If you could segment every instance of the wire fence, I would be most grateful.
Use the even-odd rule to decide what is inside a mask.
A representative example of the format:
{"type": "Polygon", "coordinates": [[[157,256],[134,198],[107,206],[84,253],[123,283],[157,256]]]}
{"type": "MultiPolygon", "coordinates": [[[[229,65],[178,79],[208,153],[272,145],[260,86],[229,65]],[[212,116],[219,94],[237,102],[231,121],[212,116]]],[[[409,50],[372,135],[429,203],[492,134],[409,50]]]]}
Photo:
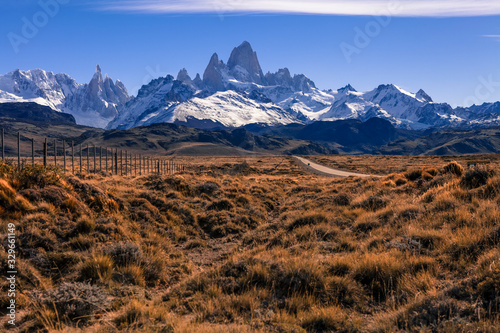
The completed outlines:
{"type": "Polygon", "coordinates": [[[41,163],[44,167],[51,166],[60,167],[64,173],[88,173],[105,172],[112,175],[135,176],[154,174],[163,175],[173,174],[185,170],[185,165],[170,158],[142,154],[132,153],[126,150],[86,144],[74,144],[74,141],[67,141],[63,139],[44,139],[41,143],[32,138],[22,136],[21,132],[17,132],[17,148],[7,147],[5,139],[5,129],[1,130],[1,158],[3,162],[10,160],[20,169],[28,165],[34,166],[41,163]],[[6,146],[11,153],[11,157],[6,156],[6,146]],[[17,150],[17,164],[12,153],[17,150]],[[42,149],[37,149],[41,145],[42,149]],[[32,152],[27,154],[27,150],[32,152]]]}

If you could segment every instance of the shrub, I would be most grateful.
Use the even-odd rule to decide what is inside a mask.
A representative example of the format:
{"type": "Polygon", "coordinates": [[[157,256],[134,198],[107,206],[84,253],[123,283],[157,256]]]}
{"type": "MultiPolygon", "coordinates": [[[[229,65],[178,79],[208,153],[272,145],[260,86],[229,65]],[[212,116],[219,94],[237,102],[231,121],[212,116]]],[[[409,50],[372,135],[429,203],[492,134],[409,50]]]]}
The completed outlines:
{"type": "Polygon", "coordinates": [[[342,194],[338,194],[333,197],[332,200],[335,205],[342,206],[346,206],[350,205],[351,200],[349,196],[346,194],[340,193],[342,194]]]}
{"type": "Polygon", "coordinates": [[[225,199],[223,200],[217,201],[210,204],[206,209],[209,210],[222,211],[224,210],[229,211],[233,209],[234,207],[234,205],[229,201],[225,199]]]}
{"type": "Polygon", "coordinates": [[[144,287],[145,283],[143,272],[140,266],[136,265],[128,265],[124,267],[120,267],[117,271],[113,273],[113,280],[125,284],[135,285],[139,286],[144,287]]]}
{"type": "Polygon", "coordinates": [[[459,164],[455,161],[453,161],[445,166],[442,170],[442,173],[447,174],[452,174],[458,177],[460,177],[462,176],[464,172],[464,168],[459,164]]]}
{"type": "Polygon", "coordinates": [[[493,175],[493,172],[489,170],[483,169],[474,169],[472,170],[468,170],[462,178],[460,182],[461,186],[468,189],[473,189],[487,184],[488,179],[493,175]]]}
{"type": "Polygon", "coordinates": [[[22,252],[29,252],[30,249],[42,248],[46,251],[52,251],[58,243],[56,237],[49,229],[45,228],[39,229],[41,228],[33,227],[28,229],[20,235],[18,239],[19,243],[19,250],[22,252]]]}
{"type": "MultiPolygon", "coordinates": [[[[308,260],[304,257],[299,259],[293,259],[280,265],[266,265],[266,270],[262,271],[262,275],[261,280],[266,279],[268,287],[273,287],[277,297],[290,296],[298,294],[305,296],[310,295],[320,299],[325,293],[325,277],[321,266],[314,260],[308,260]],[[266,271],[271,272],[268,276],[264,276],[266,271]]],[[[252,266],[252,270],[256,269],[252,266]]]]}
{"type": "Polygon", "coordinates": [[[201,193],[202,194],[212,195],[214,193],[219,190],[219,185],[213,182],[207,182],[202,184],[201,184],[196,187],[197,192],[201,193]]]}
{"type": "Polygon", "coordinates": [[[367,287],[375,301],[384,301],[389,296],[392,291],[396,290],[399,277],[403,274],[404,268],[401,262],[387,254],[365,254],[357,264],[352,275],[354,279],[366,287],[367,287]]]}
{"type": "Polygon", "coordinates": [[[138,300],[134,300],[128,304],[123,314],[117,317],[114,321],[119,329],[126,328],[130,328],[130,326],[136,323],[141,320],[144,316],[145,312],[145,304],[141,304],[138,300]]]}
{"type": "Polygon", "coordinates": [[[233,218],[229,213],[225,212],[211,212],[205,215],[198,216],[198,223],[201,228],[207,233],[216,238],[224,237],[228,234],[233,233],[237,233],[242,230],[242,227],[237,225],[232,222],[233,218]]]}
{"type": "Polygon", "coordinates": [[[352,267],[352,262],[347,258],[342,257],[340,258],[334,258],[329,262],[327,263],[326,268],[327,272],[330,274],[337,276],[345,276],[351,271],[352,267]]]}
{"type": "Polygon", "coordinates": [[[397,216],[397,218],[407,221],[408,220],[413,220],[419,217],[422,213],[421,209],[417,207],[409,207],[405,209],[401,210],[397,216]]]}
{"type": "Polygon", "coordinates": [[[425,168],[424,171],[425,172],[429,174],[434,177],[435,176],[439,173],[439,170],[437,168],[431,167],[427,167],[429,168],[425,168]]]}
{"type": "Polygon", "coordinates": [[[86,204],[93,210],[98,212],[109,211],[114,211],[118,210],[119,204],[101,189],[89,183],[83,182],[78,179],[73,177],[68,179],[68,181],[86,204]]]}
{"type": "Polygon", "coordinates": [[[422,170],[412,170],[412,171],[405,173],[406,180],[407,179],[411,181],[414,181],[422,177],[422,170]]]}
{"type": "Polygon", "coordinates": [[[288,229],[291,230],[295,229],[302,226],[312,225],[316,225],[322,223],[326,223],[328,220],[324,215],[320,214],[310,214],[312,215],[308,215],[300,217],[296,219],[289,225],[288,229]]]}
{"type": "Polygon", "coordinates": [[[468,309],[461,304],[459,304],[457,300],[440,298],[433,296],[426,296],[428,297],[418,299],[407,306],[405,310],[398,313],[396,320],[399,330],[410,331],[433,331],[438,332],[443,331],[448,332],[467,331],[469,330],[464,328],[458,329],[444,330],[442,324],[448,320],[458,318],[463,318],[473,309],[468,309]]]}
{"type": "Polygon", "coordinates": [[[19,189],[38,188],[43,188],[50,185],[61,185],[61,178],[57,171],[57,169],[53,167],[45,167],[42,165],[34,165],[36,166],[27,165],[18,173],[17,177],[19,189]]]}
{"type": "Polygon", "coordinates": [[[500,265],[498,253],[493,251],[494,255],[490,255],[491,258],[483,259],[481,264],[477,271],[479,279],[479,283],[477,284],[477,288],[478,292],[482,299],[488,303],[491,303],[497,300],[500,295],[500,265]]]}
{"type": "Polygon", "coordinates": [[[86,216],[79,218],[75,227],[73,231],[75,235],[76,234],[86,234],[90,233],[94,231],[96,227],[96,224],[94,220],[87,216],[86,216]]]}
{"type": "Polygon", "coordinates": [[[51,262],[51,267],[57,274],[66,273],[75,265],[80,262],[80,256],[72,252],[48,252],[46,255],[47,259],[51,262]]]}
{"type": "Polygon", "coordinates": [[[360,207],[367,210],[375,211],[384,208],[387,204],[387,200],[384,199],[378,196],[371,195],[360,203],[354,206],[359,207],[360,207]]]}
{"type": "Polygon", "coordinates": [[[336,305],[340,305],[348,307],[352,307],[354,306],[361,307],[365,301],[365,295],[363,288],[355,281],[351,278],[347,277],[341,277],[335,276],[328,279],[325,296],[327,296],[326,302],[332,302],[336,305]]]}
{"type": "Polygon", "coordinates": [[[366,217],[366,219],[363,215],[353,226],[353,230],[357,232],[366,233],[367,233],[379,227],[380,227],[380,222],[372,217],[366,217]]]}
{"type": "Polygon", "coordinates": [[[114,262],[117,266],[125,266],[129,264],[136,263],[140,262],[143,256],[140,246],[134,243],[130,242],[120,242],[111,244],[104,248],[104,253],[112,258],[114,262]]]}
{"type": "Polygon", "coordinates": [[[81,234],[69,240],[69,246],[73,249],[83,251],[89,249],[93,246],[94,242],[94,238],[92,236],[88,235],[81,234]]]}
{"type": "Polygon", "coordinates": [[[164,254],[162,255],[157,254],[155,255],[150,255],[144,258],[141,263],[142,268],[145,282],[148,286],[156,286],[161,283],[166,282],[167,278],[165,274],[165,269],[166,263],[164,254]]]}
{"type": "Polygon", "coordinates": [[[360,324],[359,320],[352,320],[355,318],[351,318],[339,307],[334,306],[329,308],[317,309],[306,315],[301,321],[301,326],[308,332],[341,332],[343,333],[359,331],[360,327],[359,326],[360,324]]]}
{"type": "Polygon", "coordinates": [[[66,317],[71,320],[85,320],[89,319],[91,315],[99,311],[103,311],[107,309],[109,305],[108,293],[104,290],[96,286],[84,283],[75,282],[77,283],[63,283],[55,289],[47,291],[43,296],[41,300],[43,304],[50,308],[55,307],[60,317],[66,317]]]}
{"type": "Polygon", "coordinates": [[[80,268],[80,272],[79,276],[81,281],[100,282],[107,282],[111,279],[113,271],[113,260],[109,256],[105,255],[94,255],[85,261],[80,268]]]}
{"type": "Polygon", "coordinates": [[[167,192],[169,190],[174,190],[178,192],[188,196],[193,194],[193,190],[191,186],[184,178],[177,176],[172,177],[168,177],[163,179],[157,176],[150,176],[145,184],[147,186],[151,189],[163,192],[167,192]]]}
{"type": "Polygon", "coordinates": [[[397,178],[395,181],[395,185],[397,186],[401,186],[406,184],[407,182],[407,180],[406,179],[401,177],[402,178],[397,178]]]}

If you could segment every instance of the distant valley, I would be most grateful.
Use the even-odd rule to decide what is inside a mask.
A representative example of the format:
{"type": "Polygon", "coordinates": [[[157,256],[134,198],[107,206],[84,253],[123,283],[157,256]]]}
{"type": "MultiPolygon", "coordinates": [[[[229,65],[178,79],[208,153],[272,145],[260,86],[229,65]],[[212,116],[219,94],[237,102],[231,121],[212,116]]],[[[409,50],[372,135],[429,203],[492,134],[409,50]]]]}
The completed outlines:
{"type": "MultiPolygon", "coordinates": [[[[121,130],[117,129],[107,130],[79,125],[71,115],[54,111],[50,107],[32,103],[1,103],[0,108],[0,127],[6,131],[6,152],[12,156],[17,152],[17,132],[21,133],[22,145],[25,153],[29,153],[31,138],[41,143],[44,138],[55,139],[65,139],[68,143],[72,141],[77,145],[116,148],[139,154],[204,156],[265,155],[274,155],[356,154],[425,155],[486,154],[500,152],[500,127],[477,129],[408,130],[395,128],[389,121],[379,118],[371,118],[363,122],[359,120],[319,121],[308,124],[292,124],[275,126],[251,125],[233,129],[204,130],[171,123],[161,123],[121,130]]],[[[41,153],[39,144],[37,154],[41,153]]]]}

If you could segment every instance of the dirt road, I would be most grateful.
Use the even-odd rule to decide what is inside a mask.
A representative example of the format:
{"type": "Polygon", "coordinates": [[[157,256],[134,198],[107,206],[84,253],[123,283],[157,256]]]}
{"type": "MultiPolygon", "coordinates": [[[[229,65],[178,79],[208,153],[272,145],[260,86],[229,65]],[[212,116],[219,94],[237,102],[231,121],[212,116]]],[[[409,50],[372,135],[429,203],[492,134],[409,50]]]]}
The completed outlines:
{"type": "Polygon", "coordinates": [[[337,177],[347,177],[349,176],[366,177],[374,176],[372,175],[362,174],[348,171],[344,171],[338,170],[321,165],[304,158],[297,156],[292,156],[299,164],[304,166],[307,169],[312,172],[323,175],[337,177]]]}

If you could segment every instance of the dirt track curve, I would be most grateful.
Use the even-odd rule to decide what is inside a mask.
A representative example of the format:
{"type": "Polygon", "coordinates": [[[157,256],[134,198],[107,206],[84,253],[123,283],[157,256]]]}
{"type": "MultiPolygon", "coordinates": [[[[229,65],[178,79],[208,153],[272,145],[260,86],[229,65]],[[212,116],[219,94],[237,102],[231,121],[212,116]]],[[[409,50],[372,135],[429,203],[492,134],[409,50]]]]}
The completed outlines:
{"type": "Polygon", "coordinates": [[[344,171],[335,169],[321,165],[304,158],[297,156],[292,156],[299,164],[303,166],[310,171],[317,174],[335,177],[347,177],[351,176],[362,177],[377,177],[379,176],[357,173],[348,171],[344,171]]]}

